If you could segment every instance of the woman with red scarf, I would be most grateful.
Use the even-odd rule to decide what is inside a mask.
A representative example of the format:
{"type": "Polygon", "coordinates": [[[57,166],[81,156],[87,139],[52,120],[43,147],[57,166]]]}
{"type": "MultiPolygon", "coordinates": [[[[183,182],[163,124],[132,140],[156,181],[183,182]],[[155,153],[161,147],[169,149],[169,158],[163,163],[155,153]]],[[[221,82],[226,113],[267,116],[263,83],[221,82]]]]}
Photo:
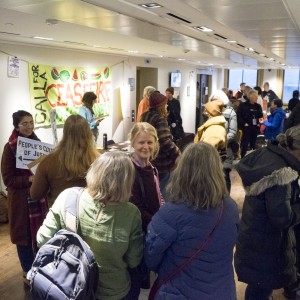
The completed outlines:
{"type": "Polygon", "coordinates": [[[11,242],[16,245],[19,259],[23,272],[23,276],[24,284],[29,284],[26,278],[26,274],[30,269],[34,259],[34,256],[32,248],[29,222],[28,201],[30,187],[33,179],[33,176],[29,170],[16,168],[16,159],[17,141],[19,136],[25,137],[30,139],[39,140],[33,131],[34,129],[34,123],[32,115],[28,112],[20,110],[12,114],[14,129],[7,143],[4,147],[1,163],[1,170],[3,181],[7,188],[9,221],[11,242]]]}

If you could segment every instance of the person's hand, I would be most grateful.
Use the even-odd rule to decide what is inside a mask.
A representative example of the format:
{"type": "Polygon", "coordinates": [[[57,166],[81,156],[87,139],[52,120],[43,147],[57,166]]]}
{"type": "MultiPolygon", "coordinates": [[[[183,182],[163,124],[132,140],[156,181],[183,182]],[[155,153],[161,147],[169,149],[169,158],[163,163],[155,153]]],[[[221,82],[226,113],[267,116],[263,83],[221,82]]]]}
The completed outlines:
{"type": "Polygon", "coordinates": [[[244,123],[246,124],[243,126],[248,127],[249,126],[248,123],[244,123]]]}
{"type": "Polygon", "coordinates": [[[259,122],[261,125],[264,121],[264,118],[259,118],[259,122]]]}

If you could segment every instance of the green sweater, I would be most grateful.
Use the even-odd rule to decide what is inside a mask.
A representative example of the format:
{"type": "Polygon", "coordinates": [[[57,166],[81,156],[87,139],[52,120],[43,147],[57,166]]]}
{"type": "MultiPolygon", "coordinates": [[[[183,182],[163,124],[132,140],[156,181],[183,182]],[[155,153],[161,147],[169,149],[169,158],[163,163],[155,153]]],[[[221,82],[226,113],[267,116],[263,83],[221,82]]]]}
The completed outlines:
{"type": "MultiPolygon", "coordinates": [[[[99,266],[99,285],[97,294],[97,298],[104,300],[118,300],[124,297],[129,291],[131,285],[130,281],[130,277],[127,269],[136,267],[141,262],[143,245],[141,220],[140,213],[136,206],[127,202],[123,203],[103,205],[95,202],[86,190],[82,194],[79,203],[79,213],[80,223],[78,232],[83,239],[87,242],[94,254],[99,266]]],[[[64,204],[68,190],[64,190],[57,198],[37,234],[37,242],[39,247],[46,243],[59,230],[65,227],[62,215],[64,204]]]]}

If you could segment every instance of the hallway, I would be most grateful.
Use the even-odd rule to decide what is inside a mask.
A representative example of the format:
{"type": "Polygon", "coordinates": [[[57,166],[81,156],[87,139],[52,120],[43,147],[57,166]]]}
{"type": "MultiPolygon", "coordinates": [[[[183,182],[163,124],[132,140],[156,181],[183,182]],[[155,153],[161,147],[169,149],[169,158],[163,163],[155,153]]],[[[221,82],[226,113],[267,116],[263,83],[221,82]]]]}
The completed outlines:
{"type": "MultiPolygon", "coordinates": [[[[22,273],[19,264],[15,245],[11,244],[10,241],[8,231],[8,224],[0,224],[0,300],[31,300],[30,294],[28,289],[23,287],[22,278],[22,273]]],[[[231,172],[233,185],[231,195],[233,199],[235,199],[241,212],[244,194],[244,191],[239,177],[235,171],[231,172]]],[[[242,300],[244,296],[245,284],[241,283],[236,280],[237,292],[237,300],[242,300]]],[[[278,290],[273,293],[273,300],[282,300],[287,299],[282,294],[282,290],[278,290]]],[[[148,290],[142,290],[140,300],[147,300],[148,290]]],[[[225,299],[215,299],[218,300],[227,300],[225,299]]]]}

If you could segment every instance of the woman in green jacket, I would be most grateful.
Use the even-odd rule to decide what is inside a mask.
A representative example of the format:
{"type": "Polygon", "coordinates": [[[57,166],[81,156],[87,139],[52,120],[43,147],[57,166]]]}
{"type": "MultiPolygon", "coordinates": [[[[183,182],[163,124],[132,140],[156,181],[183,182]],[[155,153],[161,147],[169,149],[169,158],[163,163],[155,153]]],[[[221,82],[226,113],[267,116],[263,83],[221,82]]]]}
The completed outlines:
{"type": "MultiPolygon", "coordinates": [[[[142,237],[141,217],[138,208],[133,204],[128,202],[131,194],[132,185],[134,180],[134,167],[130,159],[125,153],[117,152],[107,152],[99,157],[91,166],[86,178],[87,183],[87,187],[82,194],[79,201],[79,213],[80,219],[78,232],[92,250],[99,266],[99,283],[97,295],[97,299],[106,300],[137,300],[139,292],[131,288],[130,269],[136,268],[140,263],[142,255],[143,242],[142,237]]],[[[37,235],[37,241],[39,247],[46,243],[58,230],[65,228],[62,213],[67,193],[62,192],[55,201],[37,235]]]]}

